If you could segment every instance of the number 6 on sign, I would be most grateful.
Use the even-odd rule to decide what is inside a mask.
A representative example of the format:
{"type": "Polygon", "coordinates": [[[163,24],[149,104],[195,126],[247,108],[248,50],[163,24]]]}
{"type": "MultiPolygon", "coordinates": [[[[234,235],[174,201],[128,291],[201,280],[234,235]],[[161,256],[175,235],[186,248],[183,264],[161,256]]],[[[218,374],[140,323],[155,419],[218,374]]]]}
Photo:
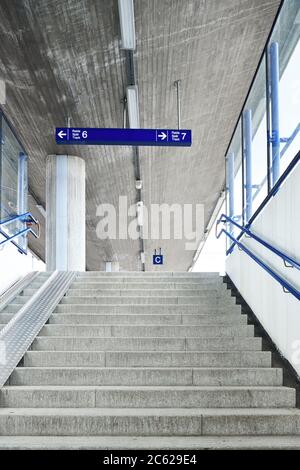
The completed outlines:
{"type": "Polygon", "coordinates": [[[83,131],[82,134],[82,138],[84,138],[84,139],[88,137],[88,135],[87,131],[83,131]]]}

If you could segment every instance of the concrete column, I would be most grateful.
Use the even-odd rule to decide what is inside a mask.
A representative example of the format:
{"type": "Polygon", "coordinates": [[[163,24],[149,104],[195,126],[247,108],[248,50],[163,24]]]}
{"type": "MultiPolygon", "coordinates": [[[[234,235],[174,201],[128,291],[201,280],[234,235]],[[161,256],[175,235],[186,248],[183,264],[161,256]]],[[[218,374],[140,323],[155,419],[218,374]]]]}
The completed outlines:
{"type": "Polygon", "coordinates": [[[120,271],[119,266],[119,262],[115,261],[106,261],[105,264],[105,271],[108,272],[118,272],[120,271]]]}
{"type": "Polygon", "coordinates": [[[86,263],[85,258],[86,249],[85,232],[85,161],[78,157],[66,155],[48,155],[46,165],[46,269],[50,271],[56,270],[65,271],[85,271],[85,267],[86,263]]]}

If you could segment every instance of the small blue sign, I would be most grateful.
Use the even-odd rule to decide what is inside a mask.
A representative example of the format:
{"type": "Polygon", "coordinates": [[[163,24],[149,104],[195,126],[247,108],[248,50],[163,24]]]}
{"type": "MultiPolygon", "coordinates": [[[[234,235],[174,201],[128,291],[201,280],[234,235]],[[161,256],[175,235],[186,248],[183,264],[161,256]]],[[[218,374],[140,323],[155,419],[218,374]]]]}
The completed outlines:
{"type": "Polygon", "coordinates": [[[163,255],[158,255],[154,254],[153,257],[153,265],[163,265],[163,255]]]}
{"type": "Polygon", "coordinates": [[[141,146],[180,146],[189,147],[192,143],[192,131],[188,129],[135,129],[113,128],[56,128],[56,143],[66,145],[118,145],[141,146]]]}

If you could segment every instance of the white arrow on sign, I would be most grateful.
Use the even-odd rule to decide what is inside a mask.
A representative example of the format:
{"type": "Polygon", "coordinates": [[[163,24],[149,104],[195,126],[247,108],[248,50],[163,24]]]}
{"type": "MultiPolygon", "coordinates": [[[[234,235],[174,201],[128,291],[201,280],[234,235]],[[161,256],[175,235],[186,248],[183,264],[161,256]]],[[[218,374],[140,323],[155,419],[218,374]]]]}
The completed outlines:
{"type": "Polygon", "coordinates": [[[163,132],[160,133],[162,134],[158,134],[158,137],[162,139],[160,140],[165,140],[163,139],[167,138],[167,134],[163,132]]]}
{"type": "Polygon", "coordinates": [[[68,134],[65,133],[61,130],[58,134],[58,135],[61,139],[68,134]]]}

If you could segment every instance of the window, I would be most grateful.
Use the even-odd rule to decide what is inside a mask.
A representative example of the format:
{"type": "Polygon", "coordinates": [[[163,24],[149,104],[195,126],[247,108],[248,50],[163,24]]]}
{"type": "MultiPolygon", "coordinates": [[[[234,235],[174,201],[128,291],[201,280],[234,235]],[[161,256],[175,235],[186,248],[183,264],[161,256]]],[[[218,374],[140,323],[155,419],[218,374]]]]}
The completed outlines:
{"type": "MultiPolygon", "coordinates": [[[[240,116],[237,126],[226,155],[226,197],[227,215],[234,221],[242,225],[247,224],[261,205],[276,182],[300,150],[300,4],[299,0],[285,0],[265,50],[247,99],[240,116]]],[[[241,231],[232,223],[228,223],[227,229],[233,236],[237,237],[241,231]]]]}
{"type": "MultiPolygon", "coordinates": [[[[17,215],[24,214],[27,210],[27,157],[23,149],[11,129],[4,116],[0,114],[1,131],[0,160],[0,219],[2,224],[6,221],[17,215]]],[[[2,226],[7,234],[12,235],[25,228],[24,222],[18,221],[2,226]]],[[[21,248],[25,249],[27,245],[27,237],[26,235],[16,238],[16,242],[21,248]]]]}

